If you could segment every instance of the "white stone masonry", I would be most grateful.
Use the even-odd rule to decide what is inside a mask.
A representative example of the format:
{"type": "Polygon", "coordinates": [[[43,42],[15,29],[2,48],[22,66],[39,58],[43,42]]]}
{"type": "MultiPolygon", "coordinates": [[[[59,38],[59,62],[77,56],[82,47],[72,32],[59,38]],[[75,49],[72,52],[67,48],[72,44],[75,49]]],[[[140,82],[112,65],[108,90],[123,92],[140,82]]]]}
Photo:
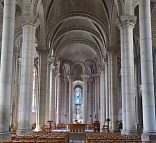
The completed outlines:
{"type": "Polygon", "coordinates": [[[15,13],[15,0],[5,0],[4,3],[3,27],[2,40],[1,59],[1,63],[0,82],[0,123],[0,138],[1,142],[3,140],[9,139],[9,132],[10,118],[11,101],[12,76],[12,67],[13,55],[14,37],[14,31],[15,13]]]}

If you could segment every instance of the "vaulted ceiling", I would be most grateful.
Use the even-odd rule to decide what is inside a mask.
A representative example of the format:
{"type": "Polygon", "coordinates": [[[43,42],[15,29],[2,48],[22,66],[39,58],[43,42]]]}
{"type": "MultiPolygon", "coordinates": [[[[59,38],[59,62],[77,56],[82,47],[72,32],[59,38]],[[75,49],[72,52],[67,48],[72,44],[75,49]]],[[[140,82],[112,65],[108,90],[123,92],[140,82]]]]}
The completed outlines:
{"type": "Polygon", "coordinates": [[[87,0],[70,0],[66,1],[62,0],[42,0],[44,12],[45,22],[46,20],[47,41],[49,48],[53,49],[54,56],[56,61],[59,59],[68,60],[72,62],[79,61],[83,62],[87,60],[92,60],[96,58],[100,60],[104,57],[109,44],[109,39],[110,23],[112,16],[112,11],[114,7],[114,0],[91,0],[93,1],[87,0]]]}

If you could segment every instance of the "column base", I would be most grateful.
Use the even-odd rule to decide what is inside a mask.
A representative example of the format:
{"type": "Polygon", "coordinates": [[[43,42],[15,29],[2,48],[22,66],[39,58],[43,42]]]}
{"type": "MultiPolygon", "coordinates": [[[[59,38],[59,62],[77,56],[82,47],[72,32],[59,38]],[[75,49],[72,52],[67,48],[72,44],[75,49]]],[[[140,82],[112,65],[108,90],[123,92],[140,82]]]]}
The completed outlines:
{"type": "Polygon", "coordinates": [[[34,131],[37,132],[41,131],[43,130],[39,127],[36,127],[34,131]]]}
{"type": "Polygon", "coordinates": [[[16,132],[17,135],[27,135],[32,134],[33,131],[32,130],[24,129],[18,129],[16,132]]]}
{"type": "Polygon", "coordinates": [[[11,139],[11,132],[0,132],[0,141],[12,140],[11,139]]]}
{"type": "Polygon", "coordinates": [[[148,142],[152,143],[156,143],[156,132],[150,132],[148,133],[144,133],[141,135],[141,139],[143,143],[148,142]]]}
{"type": "Polygon", "coordinates": [[[114,133],[112,132],[116,132],[117,131],[113,128],[111,128],[110,131],[110,132],[114,133]]]}
{"type": "Polygon", "coordinates": [[[122,129],[121,134],[126,135],[128,135],[137,134],[137,130],[136,129],[132,129],[130,130],[123,130],[122,129]]]}

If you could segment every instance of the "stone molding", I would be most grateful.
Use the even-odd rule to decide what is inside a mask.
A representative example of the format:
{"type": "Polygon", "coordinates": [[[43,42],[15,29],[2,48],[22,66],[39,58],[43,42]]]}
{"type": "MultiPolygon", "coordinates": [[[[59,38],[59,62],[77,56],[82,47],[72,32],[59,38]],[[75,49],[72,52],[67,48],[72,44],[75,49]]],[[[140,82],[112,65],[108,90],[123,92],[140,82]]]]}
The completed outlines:
{"type": "Polygon", "coordinates": [[[104,39],[101,38],[100,34],[96,31],[87,27],[81,26],[71,26],[73,27],[68,27],[63,29],[59,31],[58,32],[55,37],[52,37],[50,38],[54,40],[52,41],[56,41],[56,39],[57,39],[61,36],[67,33],[68,32],[75,30],[79,30],[88,32],[94,35],[95,35],[95,37],[99,39],[101,42],[102,43],[104,39]]]}
{"type": "Polygon", "coordinates": [[[36,27],[38,27],[40,22],[39,23],[39,19],[37,17],[33,16],[22,16],[21,20],[22,26],[28,25],[32,25],[36,27]]]}
{"type": "Polygon", "coordinates": [[[59,17],[54,21],[56,22],[52,21],[49,21],[49,25],[48,26],[49,28],[47,30],[47,40],[48,38],[47,43],[51,38],[51,33],[55,33],[54,32],[57,26],[66,21],[70,19],[81,18],[88,20],[89,20],[93,21],[102,28],[104,32],[102,33],[105,33],[106,39],[104,40],[108,41],[109,44],[109,33],[108,28],[109,30],[108,26],[103,20],[96,16],[86,12],[82,11],[76,11],[72,12],[74,11],[70,12],[65,15],[59,17]]]}
{"type": "Polygon", "coordinates": [[[134,28],[134,27],[136,23],[137,17],[132,15],[126,15],[128,16],[125,15],[123,16],[121,16],[118,18],[116,23],[118,27],[120,30],[124,28],[129,27],[134,28]]]}
{"type": "Polygon", "coordinates": [[[52,64],[54,60],[53,61],[53,57],[49,57],[47,60],[49,65],[50,64],[51,65],[52,64]]]}
{"type": "Polygon", "coordinates": [[[45,49],[39,48],[38,47],[36,48],[37,52],[41,53],[45,53],[45,54],[49,53],[49,49],[45,49]]]}
{"type": "Polygon", "coordinates": [[[65,15],[58,17],[55,21],[55,22],[51,20],[52,21],[48,21],[49,25],[47,26],[52,25],[52,27],[51,27],[48,29],[46,29],[50,32],[48,33],[51,33],[50,30],[54,30],[54,26],[55,28],[57,24],[58,25],[64,21],[68,20],[69,19],[82,18],[80,17],[94,21],[100,25],[104,30],[107,30],[105,31],[108,35],[109,31],[108,30],[108,25],[99,17],[95,16],[97,15],[92,15],[92,14],[85,11],[71,11],[73,12],[69,12],[65,15]]]}
{"type": "Polygon", "coordinates": [[[89,77],[89,75],[81,75],[81,78],[84,79],[88,79],[89,77]]]}
{"type": "Polygon", "coordinates": [[[101,51],[97,45],[93,42],[87,39],[81,38],[73,38],[62,42],[61,45],[59,42],[57,46],[57,44],[55,44],[53,49],[57,49],[56,50],[55,54],[54,59],[59,56],[58,55],[58,54],[61,48],[74,43],[79,43],[87,45],[94,49],[97,53],[97,54],[101,56],[103,55],[99,52],[101,51]],[[58,48],[55,48],[56,47],[58,48]]]}
{"type": "Polygon", "coordinates": [[[96,73],[98,74],[93,74],[92,77],[95,78],[99,78],[100,76],[100,74],[96,73]]]}

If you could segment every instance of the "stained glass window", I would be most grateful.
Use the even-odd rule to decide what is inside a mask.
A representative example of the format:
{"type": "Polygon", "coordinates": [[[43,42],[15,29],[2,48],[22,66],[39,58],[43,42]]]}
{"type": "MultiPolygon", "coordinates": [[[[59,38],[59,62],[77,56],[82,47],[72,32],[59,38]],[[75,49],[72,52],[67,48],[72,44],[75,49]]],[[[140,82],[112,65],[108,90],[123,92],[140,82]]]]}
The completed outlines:
{"type": "Polygon", "coordinates": [[[75,96],[74,103],[77,104],[81,104],[81,95],[82,97],[81,92],[81,88],[80,87],[76,87],[75,90],[75,96]]]}

